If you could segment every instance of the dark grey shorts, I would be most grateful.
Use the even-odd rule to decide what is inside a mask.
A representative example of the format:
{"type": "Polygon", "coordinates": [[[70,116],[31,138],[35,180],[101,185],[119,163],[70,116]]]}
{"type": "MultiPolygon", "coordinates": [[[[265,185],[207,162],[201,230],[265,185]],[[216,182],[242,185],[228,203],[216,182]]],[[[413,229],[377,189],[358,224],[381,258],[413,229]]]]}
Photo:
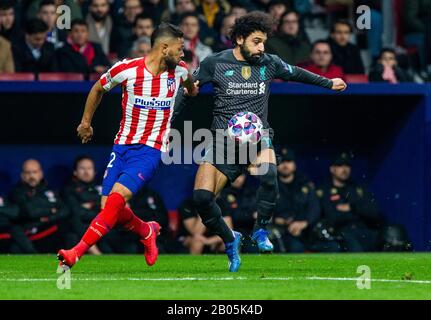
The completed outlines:
{"type": "Polygon", "coordinates": [[[229,182],[233,182],[237,177],[246,172],[249,165],[253,162],[260,151],[266,149],[274,149],[272,141],[269,137],[264,137],[256,144],[248,144],[240,145],[231,140],[227,135],[222,134],[218,131],[213,133],[213,140],[211,144],[206,147],[206,153],[202,160],[202,161],[210,163],[228,178],[229,182]]]}

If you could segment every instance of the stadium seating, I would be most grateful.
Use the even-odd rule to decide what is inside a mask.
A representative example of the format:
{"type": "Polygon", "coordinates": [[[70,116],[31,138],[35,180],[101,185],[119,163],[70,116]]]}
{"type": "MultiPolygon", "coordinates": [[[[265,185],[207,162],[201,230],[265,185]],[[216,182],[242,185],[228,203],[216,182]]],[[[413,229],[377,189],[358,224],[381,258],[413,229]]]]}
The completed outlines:
{"type": "Polygon", "coordinates": [[[368,76],[365,74],[346,74],[345,77],[345,81],[348,83],[368,83],[368,76]]]}
{"type": "Polygon", "coordinates": [[[35,79],[35,75],[32,73],[0,73],[0,81],[34,81],[35,79]]]}
{"type": "Polygon", "coordinates": [[[101,75],[97,73],[93,73],[89,75],[89,81],[97,81],[99,80],[101,75]]]}
{"type": "Polygon", "coordinates": [[[39,82],[40,81],[83,81],[84,79],[84,75],[80,73],[40,73],[38,77],[39,82]]]}

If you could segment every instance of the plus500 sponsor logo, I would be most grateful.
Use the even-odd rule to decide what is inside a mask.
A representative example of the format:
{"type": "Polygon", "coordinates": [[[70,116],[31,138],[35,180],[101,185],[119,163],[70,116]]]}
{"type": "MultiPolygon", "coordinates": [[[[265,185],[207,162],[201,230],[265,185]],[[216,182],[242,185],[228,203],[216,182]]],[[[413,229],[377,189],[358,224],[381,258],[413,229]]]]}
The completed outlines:
{"type": "Polygon", "coordinates": [[[155,99],[157,98],[148,99],[140,98],[135,98],[134,103],[134,107],[148,109],[155,109],[159,110],[168,109],[171,107],[172,100],[155,99]]]}

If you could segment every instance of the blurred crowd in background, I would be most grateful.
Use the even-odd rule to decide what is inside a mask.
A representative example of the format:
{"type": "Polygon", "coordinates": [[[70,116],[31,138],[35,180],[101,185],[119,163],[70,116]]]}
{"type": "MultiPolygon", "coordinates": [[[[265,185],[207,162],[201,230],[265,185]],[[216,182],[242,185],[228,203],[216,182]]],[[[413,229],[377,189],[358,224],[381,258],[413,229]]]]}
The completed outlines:
{"type": "MultiPolygon", "coordinates": [[[[97,80],[106,69],[120,59],[145,56],[151,48],[150,37],[155,27],[164,20],[179,25],[184,33],[185,49],[184,59],[192,72],[209,54],[233,47],[228,34],[237,17],[254,10],[266,11],[275,19],[274,32],[265,45],[267,52],[279,55],[285,61],[330,78],[340,77],[351,83],[382,82],[394,83],[411,82],[423,83],[431,80],[431,0],[285,0],[141,0],[0,0],[0,80],[97,80]],[[369,6],[371,29],[358,29],[356,8],[361,5],[369,6]],[[58,28],[59,10],[63,4],[71,10],[71,29],[58,28]]],[[[276,252],[329,252],[404,251],[412,249],[403,226],[388,224],[369,190],[353,181],[351,155],[347,152],[336,157],[328,169],[329,180],[316,186],[304,173],[298,172],[294,150],[282,148],[279,167],[279,196],[270,234],[276,252]]],[[[88,225],[100,210],[101,187],[95,179],[96,170],[92,159],[84,156],[76,159],[70,183],[61,190],[52,190],[43,175],[43,169],[38,161],[30,159],[23,164],[20,180],[10,193],[0,196],[0,252],[22,253],[55,252],[61,247],[70,247],[79,240],[88,225]]],[[[158,221],[163,228],[158,243],[161,252],[198,254],[224,251],[223,244],[219,237],[207,232],[190,200],[186,199],[177,210],[167,210],[161,196],[149,188],[144,188],[128,204],[141,219],[158,221]]],[[[245,235],[250,234],[256,217],[256,179],[243,175],[222,192],[218,200],[228,224],[245,235]]],[[[143,251],[135,235],[116,229],[90,250],[92,254],[115,253],[134,253],[143,251]]],[[[246,235],[243,246],[243,252],[256,253],[258,249],[246,235]]]]}
{"type": "Polygon", "coordinates": [[[141,57],[151,49],[150,37],[155,27],[164,20],[180,26],[184,33],[186,51],[184,59],[192,70],[197,68],[200,61],[212,53],[233,47],[228,33],[236,18],[254,10],[267,11],[276,21],[273,34],[266,43],[267,52],[276,54],[289,63],[328,77],[341,77],[351,83],[382,82],[396,83],[413,81],[423,83],[431,80],[431,0],[227,0],[0,0],[0,80],[28,79],[73,80],[85,79],[96,80],[107,68],[120,59],[141,57]],[[71,24],[69,29],[63,29],[63,5],[70,7],[71,24]],[[363,11],[357,12],[357,8],[363,4],[370,10],[366,12],[371,28],[363,28],[363,11]],[[46,73],[75,73],[74,77],[62,74],[47,76],[46,73]],[[30,73],[21,77],[16,73],[30,73]]]}
{"type": "MultiPolygon", "coordinates": [[[[294,151],[287,148],[281,148],[278,169],[279,196],[270,229],[270,238],[275,247],[275,252],[291,253],[320,252],[408,251],[413,249],[404,228],[386,221],[372,193],[364,186],[357,184],[352,178],[352,154],[344,152],[336,157],[328,169],[328,180],[317,186],[304,173],[297,170],[298,165],[294,151]]],[[[61,247],[70,247],[80,239],[90,223],[100,211],[101,187],[97,182],[94,162],[90,157],[82,156],[75,160],[71,181],[61,190],[53,190],[46,180],[40,163],[34,159],[26,160],[23,164],[20,180],[7,195],[0,197],[0,253],[55,253],[61,247]]],[[[185,253],[196,254],[224,252],[224,245],[221,238],[207,231],[190,199],[185,199],[177,210],[167,210],[161,195],[147,187],[139,191],[127,205],[144,221],[156,221],[163,227],[157,241],[161,253],[185,253]]],[[[244,235],[242,250],[247,253],[259,253],[250,236],[257,216],[256,207],[257,181],[252,176],[242,175],[223,191],[217,200],[227,224],[244,235]]],[[[116,253],[138,253],[144,251],[137,236],[122,229],[114,229],[89,251],[93,254],[116,253]]]]}

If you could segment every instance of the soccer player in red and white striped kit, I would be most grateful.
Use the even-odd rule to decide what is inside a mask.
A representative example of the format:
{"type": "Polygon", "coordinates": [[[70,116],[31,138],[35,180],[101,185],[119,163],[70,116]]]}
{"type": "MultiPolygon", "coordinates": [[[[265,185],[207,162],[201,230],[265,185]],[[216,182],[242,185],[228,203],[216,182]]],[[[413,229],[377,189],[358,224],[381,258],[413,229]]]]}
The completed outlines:
{"type": "Polygon", "coordinates": [[[161,153],[167,151],[168,138],[175,100],[180,84],[184,86],[185,95],[195,96],[198,92],[198,83],[194,83],[182,59],[184,47],[183,33],[179,28],[168,23],[161,23],[151,37],[152,51],[145,57],[120,61],[107,71],[93,87],[88,95],[83,116],[77,131],[83,144],[91,140],[93,133],[91,121],[104,93],[117,85],[122,86],[122,118],[119,130],[114,141],[114,146],[104,175],[101,204],[101,211],[92,222],[78,244],[69,250],[61,249],[57,254],[61,266],[71,267],[95,244],[114,227],[120,226],[139,235],[144,246],[146,263],[150,266],[156,262],[158,254],[156,240],[160,227],[156,221],[145,222],[138,218],[125,204],[137,191],[150,180],[161,161],[161,153]]]}

